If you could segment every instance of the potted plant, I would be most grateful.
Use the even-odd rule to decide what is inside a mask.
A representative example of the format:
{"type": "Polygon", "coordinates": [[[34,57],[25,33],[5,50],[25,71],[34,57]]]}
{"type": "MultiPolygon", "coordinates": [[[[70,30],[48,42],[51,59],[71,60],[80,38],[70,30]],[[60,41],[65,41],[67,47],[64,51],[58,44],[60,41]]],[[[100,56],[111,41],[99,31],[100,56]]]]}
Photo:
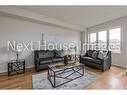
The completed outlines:
{"type": "Polygon", "coordinates": [[[66,50],[64,53],[64,64],[67,65],[68,64],[68,60],[69,52],[66,50]]]}

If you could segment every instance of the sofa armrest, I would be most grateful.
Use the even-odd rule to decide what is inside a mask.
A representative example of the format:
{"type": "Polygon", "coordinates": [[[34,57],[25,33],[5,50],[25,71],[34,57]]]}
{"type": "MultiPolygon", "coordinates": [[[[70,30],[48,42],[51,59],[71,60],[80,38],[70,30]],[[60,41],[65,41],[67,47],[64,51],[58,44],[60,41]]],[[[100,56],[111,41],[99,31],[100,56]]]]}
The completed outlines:
{"type": "Polygon", "coordinates": [[[110,58],[110,56],[106,56],[103,60],[103,70],[110,69],[111,65],[110,58]]]}
{"type": "Polygon", "coordinates": [[[80,54],[79,57],[82,57],[86,55],[80,54]]]}
{"type": "Polygon", "coordinates": [[[109,57],[107,56],[105,57],[104,57],[103,61],[105,65],[108,61],[109,57]]]}
{"type": "Polygon", "coordinates": [[[40,58],[37,58],[35,59],[37,64],[38,63],[40,62],[40,58]]]}
{"type": "Polygon", "coordinates": [[[39,65],[40,61],[40,59],[38,58],[33,59],[35,60],[35,69],[37,69],[39,65]]]}
{"type": "Polygon", "coordinates": [[[79,60],[81,64],[82,62],[82,57],[86,56],[84,55],[79,55],[79,60]]]}

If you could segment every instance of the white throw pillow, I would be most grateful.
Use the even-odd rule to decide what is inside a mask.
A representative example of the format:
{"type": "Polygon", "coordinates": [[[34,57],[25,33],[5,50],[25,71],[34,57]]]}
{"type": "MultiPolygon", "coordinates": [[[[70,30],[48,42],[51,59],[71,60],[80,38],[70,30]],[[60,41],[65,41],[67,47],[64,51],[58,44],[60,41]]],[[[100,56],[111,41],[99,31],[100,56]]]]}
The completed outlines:
{"type": "Polygon", "coordinates": [[[98,58],[100,59],[104,59],[107,55],[108,51],[99,51],[98,58]]]}

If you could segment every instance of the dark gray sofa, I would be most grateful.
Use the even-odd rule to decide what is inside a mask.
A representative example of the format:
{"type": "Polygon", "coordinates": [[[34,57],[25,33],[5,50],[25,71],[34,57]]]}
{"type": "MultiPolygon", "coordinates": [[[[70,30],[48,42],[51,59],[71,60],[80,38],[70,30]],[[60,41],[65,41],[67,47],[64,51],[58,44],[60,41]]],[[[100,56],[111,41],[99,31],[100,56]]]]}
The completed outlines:
{"type": "Polygon", "coordinates": [[[35,62],[35,67],[36,71],[41,71],[39,70],[47,69],[49,64],[53,64],[57,62],[64,62],[64,51],[62,50],[37,50],[35,51],[34,52],[34,62],[35,60],[34,64],[35,62]]]}
{"type": "Polygon", "coordinates": [[[84,64],[85,65],[89,66],[102,70],[102,72],[108,69],[110,69],[111,65],[111,51],[105,51],[107,52],[106,56],[102,59],[98,58],[98,55],[100,51],[99,50],[88,50],[85,55],[81,55],[80,58],[80,62],[84,64]],[[96,51],[96,58],[93,54],[93,51],[94,53],[96,51]]]}

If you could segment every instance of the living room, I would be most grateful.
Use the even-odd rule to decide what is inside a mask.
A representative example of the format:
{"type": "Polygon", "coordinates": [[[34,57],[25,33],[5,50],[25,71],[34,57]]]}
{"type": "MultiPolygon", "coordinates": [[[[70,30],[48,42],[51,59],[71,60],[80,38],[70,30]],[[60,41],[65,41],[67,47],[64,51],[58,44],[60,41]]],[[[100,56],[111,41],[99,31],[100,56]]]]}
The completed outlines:
{"type": "Polygon", "coordinates": [[[0,6],[0,56],[0,89],[63,89],[67,90],[72,89],[125,89],[127,88],[127,70],[126,72],[127,64],[126,53],[127,41],[126,37],[127,23],[127,6],[0,6]],[[51,67],[55,62],[55,67],[51,67]],[[60,72],[57,74],[55,73],[60,72]]]}

